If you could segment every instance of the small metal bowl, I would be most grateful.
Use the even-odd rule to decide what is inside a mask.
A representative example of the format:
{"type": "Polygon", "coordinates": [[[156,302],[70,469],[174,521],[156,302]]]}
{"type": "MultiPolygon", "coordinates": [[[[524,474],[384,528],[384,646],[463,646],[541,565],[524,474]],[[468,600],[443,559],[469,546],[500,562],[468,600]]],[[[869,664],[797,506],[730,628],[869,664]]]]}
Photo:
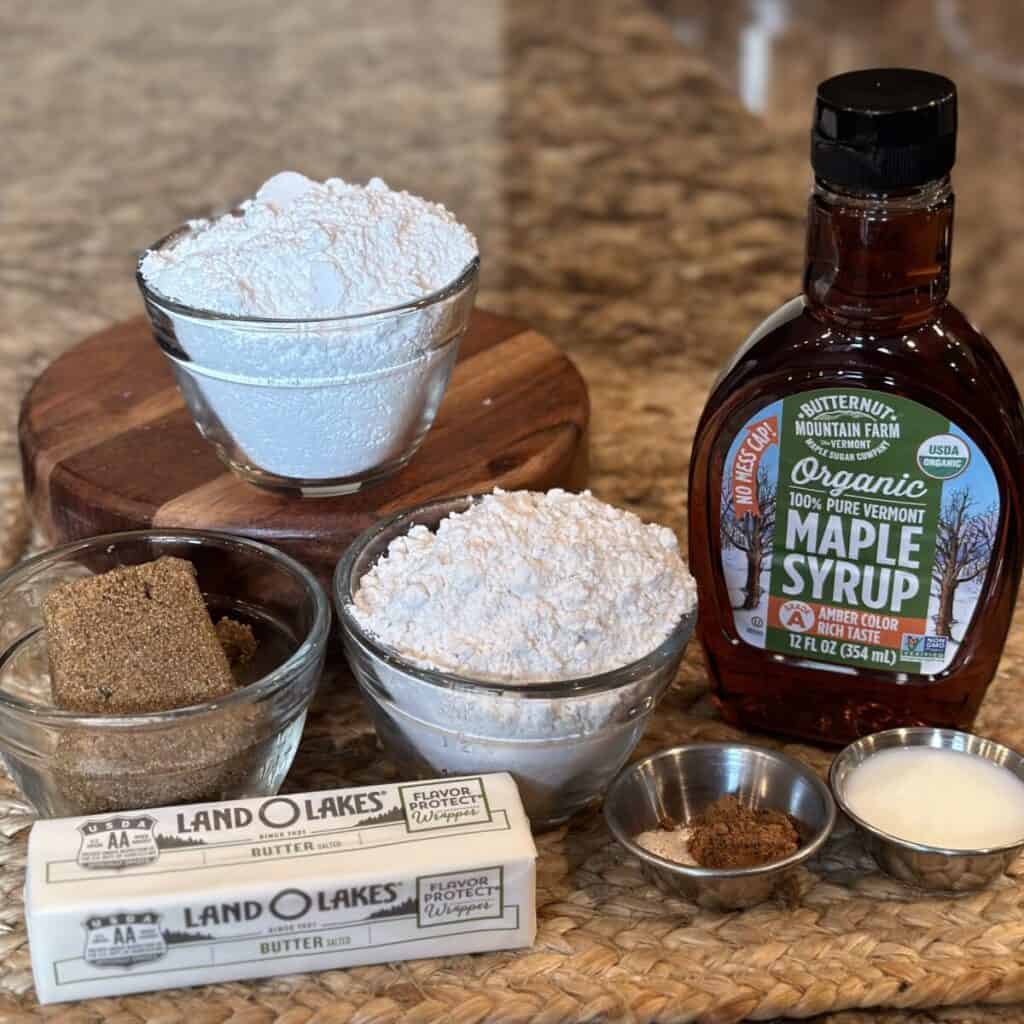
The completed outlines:
{"type": "Polygon", "coordinates": [[[612,784],[605,799],[604,814],[609,827],[618,842],[639,860],[645,875],[662,889],[713,909],[736,909],[749,907],[768,899],[795,875],[798,867],[819,851],[832,831],[836,815],[835,804],[827,787],[810,767],[791,757],[771,750],[745,745],[706,743],[680,746],[660,751],[623,769],[612,784]],[[685,826],[720,797],[731,794],[753,809],[774,809],[788,814],[797,822],[803,843],[797,851],[782,860],[750,868],[716,869],[685,865],[655,855],[637,844],[634,837],[645,831],[662,827],[667,820],[685,826]]]}
{"type": "Polygon", "coordinates": [[[880,830],[856,815],[846,801],[847,782],[852,772],[875,753],[889,749],[922,746],[951,750],[976,755],[1002,767],[1024,780],[1024,756],[1005,746],[972,734],[944,728],[910,727],[893,729],[866,736],[844,748],[834,759],[830,772],[830,784],[838,806],[857,826],[880,869],[901,881],[927,890],[953,892],[981,889],[1000,876],[1024,848],[1024,837],[1013,845],[971,850],[945,849],[911,842],[880,830]]]}

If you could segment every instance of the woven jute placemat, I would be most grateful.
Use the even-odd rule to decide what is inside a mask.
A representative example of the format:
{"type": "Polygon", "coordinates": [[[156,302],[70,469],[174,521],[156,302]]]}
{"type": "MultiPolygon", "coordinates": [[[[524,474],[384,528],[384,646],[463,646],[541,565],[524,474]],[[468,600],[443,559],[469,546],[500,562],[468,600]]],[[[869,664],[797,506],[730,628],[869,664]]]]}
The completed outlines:
{"type": "MultiPolygon", "coordinates": [[[[1006,1002],[1024,998],[1024,863],[984,892],[950,898],[919,893],[879,874],[846,823],[801,878],[802,902],[793,909],[772,903],[739,913],[713,913],[660,893],[644,881],[637,865],[613,843],[598,812],[584,814],[560,831],[539,837],[539,936],[531,951],[419,961],[93,1001],[70,1007],[36,1007],[22,909],[26,818],[9,781],[3,780],[0,812],[0,1022],[43,1020],[106,1022],[164,1021],[215,1022],[430,1022],[709,1021],[803,1017],[851,1008],[911,1008],[1006,1002]]],[[[285,788],[295,791],[393,778],[347,676],[339,673],[325,679],[285,788]]],[[[698,653],[691,651],[676,683],[666,696],[637,754],[687,740],[725,740],[740,735],[714,718],[698,653]]],[[[979,727],[1010,741],[1024,739],[1009,683],[1018,657],[1013,643],[985,706],[979,727]]],[[[13,487],[4,500],[3,556],[6,563],[21,554],[28,531],[19,495],[13,487]]],[[[838,1014],[834,1021],[911,1020],[989,1021],[1021,1019],[1013,1011],[951,1011],[923,1016],[838,1014]]],[[[812,748],[792,744],[784,748],[825,772],[830,755],[812,748]]]]}

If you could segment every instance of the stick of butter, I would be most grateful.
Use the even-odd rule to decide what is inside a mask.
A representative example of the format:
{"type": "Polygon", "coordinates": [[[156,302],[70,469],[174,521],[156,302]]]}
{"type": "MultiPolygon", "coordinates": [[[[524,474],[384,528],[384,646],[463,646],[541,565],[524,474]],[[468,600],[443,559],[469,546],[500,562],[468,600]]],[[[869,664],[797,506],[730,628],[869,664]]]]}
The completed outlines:
{"type": "Polygon", "coordinates": [[[30,835],[25,900],[32,965],[39,1002],[45,1003],[390,961],[530,946],[535,939],[535,847],[515,784],[507,773],[174,807],[37,822],[30,835]]]}

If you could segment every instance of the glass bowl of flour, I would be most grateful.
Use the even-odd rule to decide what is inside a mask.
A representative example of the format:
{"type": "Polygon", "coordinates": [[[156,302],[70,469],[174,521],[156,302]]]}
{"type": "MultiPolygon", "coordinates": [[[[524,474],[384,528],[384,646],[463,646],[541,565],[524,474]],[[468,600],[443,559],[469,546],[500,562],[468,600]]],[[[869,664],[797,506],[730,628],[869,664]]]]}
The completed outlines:
{"type": "Polygon", "coordinates": [[[405,778],[507,771],[514,776],[535,829],[555,827],[601,794],[635,748],[660,697],[674,679],[697,619],[696,589],[670,529],[646,523],[589,495],[554,490],[544,494],[523,491],[433,501],[382,521],[355,539],[336,569],[333,591],[347,654],[384,748],[405,778]]]}
{"type": "Polygon", "coordinates": [[[284,171],[229,213],[216,219],[191,221],[152,246],[139,261],[137,278],[156,340],[169,361],[181,393],[200,432],[232,470],[253,484],[317,497],[350,493],[399,469],[410,460],[435,419],[473,307],[480,267],[475,238],[444,207],[390,188],[377,178],[362,186],[334,179],[321,183],[284,171]]]}

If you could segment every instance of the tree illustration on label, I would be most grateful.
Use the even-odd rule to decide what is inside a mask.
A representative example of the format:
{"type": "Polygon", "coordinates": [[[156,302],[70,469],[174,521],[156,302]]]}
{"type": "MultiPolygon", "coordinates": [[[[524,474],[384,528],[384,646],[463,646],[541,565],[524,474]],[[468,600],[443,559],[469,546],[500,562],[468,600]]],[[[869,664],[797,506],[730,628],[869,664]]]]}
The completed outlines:
{"type": "Polygon", "coordinates": [[[758,608],[763,592],[761,580],[765,557],[770,554],[775,529],[776,485],[764,468],[758,468],[755,480],[756,491],[750,496],[754,500],[736,501],[735,492],[729,494],[724,503],[721,516],[721,541],[723,548],[733,547],[744,553],[746,560],[746,581],[743,588],[744,599],[739,608],[749,610],[758,608]]]}
{"type": "Polygon", "coordinates": [[[998,513],[995,505],[973,515],[974,502],[968,488],[958,488],[952,492],[941,508],[936,533],[935,557],[932,568],[932,575],[938,598],[938,609],[933,618],[936,635],[953,639],[952,627],[958,623],[955,611],[956,592],[959,586],[979,579],[986,570],[992,555],[997,528],[998,513]]]}

